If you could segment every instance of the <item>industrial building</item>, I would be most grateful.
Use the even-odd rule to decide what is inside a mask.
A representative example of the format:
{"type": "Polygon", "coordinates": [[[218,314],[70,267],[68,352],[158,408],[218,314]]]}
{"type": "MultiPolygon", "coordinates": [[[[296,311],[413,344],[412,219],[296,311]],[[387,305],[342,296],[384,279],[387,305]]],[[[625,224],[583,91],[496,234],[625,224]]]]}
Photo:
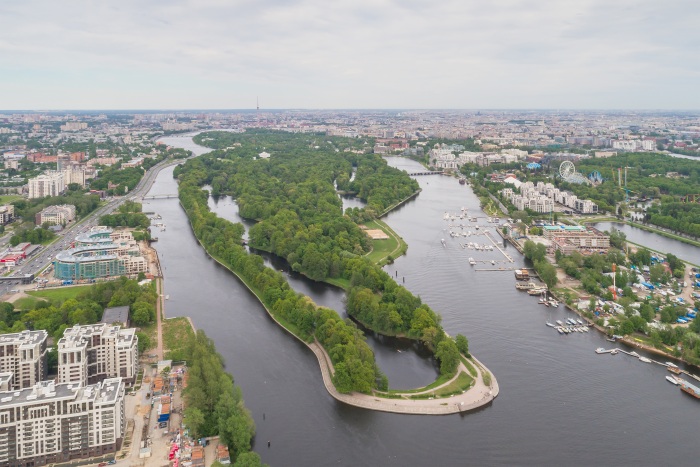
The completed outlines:
{"type": "Polygon", "coordinates": [[[45,378],[46,374],[47,332],[43,330],[31,331],[26,330],[19,333],[5,334],[0,335],[0,388],[5,385],[10,389],[15,390],[31,387],[45,378]]]}
{"type": "Polygon", "coordinates": [[[93,385],[85,386],[73,383],[57,384],[53,381],[40,382],[31,387],[17,391],[0,392],[0,466],[29,467],[104,455],[119,450],[124,437],[126,421],[124,406],[125,384],[120,378],[112,378],[93,385]]]}
{"type": "Polygon", "coordinates": [[[66,329],[63,336],[58,343],[58,383],[69,383],[92,384],[108,378],[121,377],[127,385],[134,383],[138,369],[138,339],[133,328],[121,329],[120,326],[99,323],[90,325],[76,326],[66,329]]]}

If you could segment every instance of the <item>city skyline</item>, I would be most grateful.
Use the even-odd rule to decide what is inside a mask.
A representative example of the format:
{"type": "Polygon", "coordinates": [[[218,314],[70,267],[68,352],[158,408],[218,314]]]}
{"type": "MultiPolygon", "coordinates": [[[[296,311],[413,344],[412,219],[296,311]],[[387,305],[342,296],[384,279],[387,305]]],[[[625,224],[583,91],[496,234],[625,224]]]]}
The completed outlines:
{"type": "Polygon", "coordinates": [[[150,2],[146,5],[133,1],[103,4],[76,2],[69,5],[37,0],[0,6],[0,49],[4,55],[0,84],[5,91],[0,108],[10,110],[115,109],[255,109],[258,97],[261,109],[460,109],[700,110],[700,97],[694,89],[700,74],[700,65],[691,59],[700,39],[694,24],[698,18],[691,2],[620,1],[612,5],[596,0],[573,3],[522,1],[488,3],[449,1],[432,4],[423,1],[335,2],[266,0],[261,2],[150,2]]]}

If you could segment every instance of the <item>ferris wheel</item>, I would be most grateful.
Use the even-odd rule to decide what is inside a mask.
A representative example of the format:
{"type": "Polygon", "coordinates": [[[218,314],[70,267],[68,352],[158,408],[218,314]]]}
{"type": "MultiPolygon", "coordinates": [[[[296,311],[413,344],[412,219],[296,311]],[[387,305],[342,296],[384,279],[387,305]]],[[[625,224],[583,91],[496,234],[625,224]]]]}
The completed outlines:
{"type": "Polygon", "coordinates": [[[570,183],[582,184],[583,183],[591,183],[588,179],[580,173],[576,172],[576,169],[572,161],[563,161],[559,168],[559,174],[562,179],[570,183]]]}
{"type": "Polygon", "coordinates": [[[562,179],[567,180],[571,178],[576,172],[574,164],[570,161],[563,161],[559,168],[559,173],[562,179]]]}

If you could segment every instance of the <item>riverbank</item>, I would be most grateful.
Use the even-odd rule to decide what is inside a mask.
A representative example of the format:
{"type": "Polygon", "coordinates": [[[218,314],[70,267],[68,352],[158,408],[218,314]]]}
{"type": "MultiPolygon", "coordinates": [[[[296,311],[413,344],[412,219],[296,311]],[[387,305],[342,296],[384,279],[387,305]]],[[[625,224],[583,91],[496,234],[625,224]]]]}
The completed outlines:
{"type": "MultiPolygon", "coordinates": [[[[458,413],[473,410],[492,402],[500,390],[496,378],[479,362],[474,358],[481,370],[477,370],[476,385],[463,393],[446,398],[424,399],[393,399],[383,398],[376,394],[371,395],[355,392],[344,394],[337,391],[332,379],[335,371],[328,353],[316,340],[309,342],[303,340],[277,318],[250,284],[235,271],[218,258],[209,253],[200,239],[195,236],[198,243],[208,256],[235,276],[255,297],[275,323],[314,352],[319,362],[325,388],[332,397],[339,401],[356,407],[387,412],[408,414],[439,415],[458,413]],[[484,374],[489,374],[486,378],[487,384],[484,380],[484,374]]],[[[460,371],[469,371],[461,363],[460,371]]],[[[188,217],[190,228],[194,231],[193,227],[188,217]]]]}

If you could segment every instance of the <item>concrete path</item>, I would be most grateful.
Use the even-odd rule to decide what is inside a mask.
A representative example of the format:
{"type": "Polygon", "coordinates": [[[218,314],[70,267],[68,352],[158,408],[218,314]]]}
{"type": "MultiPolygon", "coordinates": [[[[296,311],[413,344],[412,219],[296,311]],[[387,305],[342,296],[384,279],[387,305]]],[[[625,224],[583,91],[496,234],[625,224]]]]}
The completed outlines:
{"type": "MultiPolygon", "coordinates": [[[[359,393],[342,394],[338,392],[332,382],[333,367],[330,358],[325,350],[319,343],[315,342],[308,345],[316,356],[319,362],[325,387],[332,397],[339,401],[353,406],[380,411],[406,414],[439,415],[451,414],[469,411],[488,404],[499,394],[499,387],[495,377],[491,376],[491,386],[486,386],[483,381],[483,371],[487,371],[483,365],[474,358],[477,375],[474,386],[464,393],[444,398],[424,399],[409,399],[405,398],[393,399],[382,398],[377,396],[359,393]]],[[[460,370],[469,373],[466,367],[460,362],[460,370]]],[[[451,380],[438,387],[442,387],[451,383],[457,376],[451,380]]],[[[423,392],[428,394],[438,388],[423,392]]]]}

